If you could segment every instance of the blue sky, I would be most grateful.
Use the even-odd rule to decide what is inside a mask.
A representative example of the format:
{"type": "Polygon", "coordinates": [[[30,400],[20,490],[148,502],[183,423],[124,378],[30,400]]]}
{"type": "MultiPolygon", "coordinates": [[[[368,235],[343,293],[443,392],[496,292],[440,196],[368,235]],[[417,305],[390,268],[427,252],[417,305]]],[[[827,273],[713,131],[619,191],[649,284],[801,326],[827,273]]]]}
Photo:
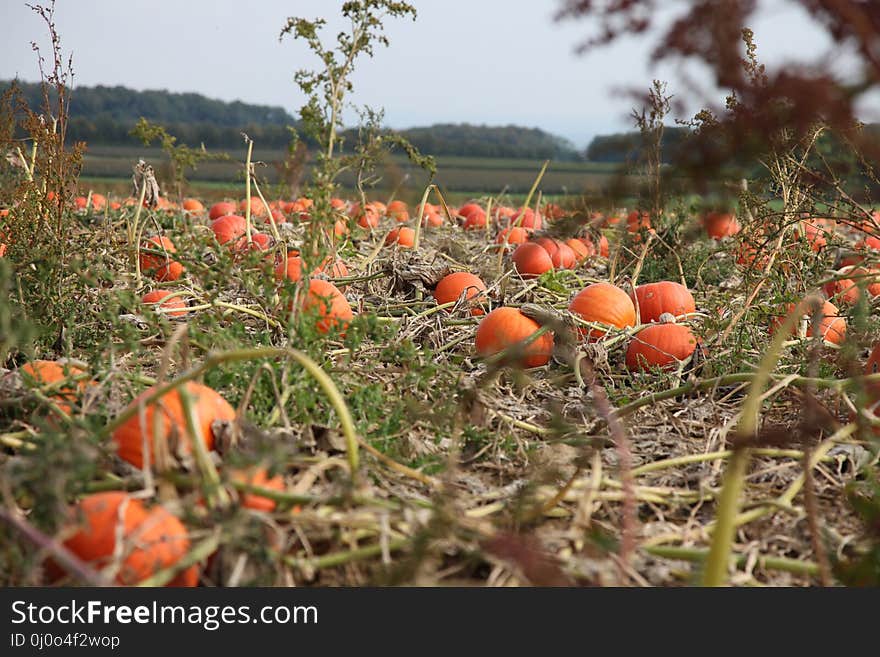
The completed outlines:
{"type": "MultiPolygon", "coordinates": [[[[720,94],[695,92],[684,79],[706,85],[702,69],[672,64],[653,65],[649,60],[650,40],[630,38],[587,55],[576,55],[575,48],[590,27],[583,20],[558,23],[552,19],[560,0],[413,0],[420,14],[416,22],[396,20],[386,26],[392,46],[359,63],[352,102],[385,108],[387,125],[398,128],[441,122],[536,126],[585,146],[595,134],[631,129],[629,114],[633,102],[618,91],[646,87],[655,76],[669,81],[669,90],[686,101],[682,116],[691,113],[706,101],[719,102],[720,94]]],[[[177,0],[57,0],[56,20],[65,52],[73,53],[76,85],[121,84],[138,89],[193,91],[215,98],[278,105],[295,114],[303,99],[292,81],[294,70],[315,65],[304,47],[292,41],[278,42],[278,33],[287,16],[328,17],[328,38],[344,25],[334,17],[342,3],[337,0],[177,0]]],[[[821,56],[830,50],[827,37],[802,11],[784,0],[764,0],[760,16],[754,25],[761,57],[770,64],[821,56]]],[[[30,41],[48,45],[39,18],[19,0],[0,0],[0,78],[38,79],[38,69],[30,41]]],[[[663,0],[665,16],[680,0],[663,0]]],[[[871,107],[865,106],[866,119],[878,119],[871,107]]]]}

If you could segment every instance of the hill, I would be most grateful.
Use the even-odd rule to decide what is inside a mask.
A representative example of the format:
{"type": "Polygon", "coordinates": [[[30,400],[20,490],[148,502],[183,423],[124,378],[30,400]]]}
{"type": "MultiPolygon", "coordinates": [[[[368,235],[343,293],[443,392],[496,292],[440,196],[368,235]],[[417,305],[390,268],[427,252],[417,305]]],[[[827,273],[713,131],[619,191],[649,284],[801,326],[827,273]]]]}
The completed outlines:
{"type": "MultiPolygon", "coordinates": [[[[136,91],[123,86],[78,86],[73,89],[68,135],[71,139],[106,145],[135,145],[139,143],[128,133],[140,117],[161,124],[182,143],[197,145],[201,143],[210,148],[232,148],[241,146],[241,131],[247,132],[261,147],[282,148],[289,144],[290,134],[286,126],[296,126],[296,119],[281,107],[215,100],[196,93],[174,93],[164,90],[136,91]]],[[[416,127],[398,131],[427,154],[499,158],[535,158],[573,161],[583,158],[567,140],[535,128],[457,124],[439,124],[425,127],[416,127]]],[[[23,97],[32,108],[43,104],[40,84],[18,81],[23,97]]],[[[12,81],[0,81],[0,94],[10,87],[12,81]]]]}

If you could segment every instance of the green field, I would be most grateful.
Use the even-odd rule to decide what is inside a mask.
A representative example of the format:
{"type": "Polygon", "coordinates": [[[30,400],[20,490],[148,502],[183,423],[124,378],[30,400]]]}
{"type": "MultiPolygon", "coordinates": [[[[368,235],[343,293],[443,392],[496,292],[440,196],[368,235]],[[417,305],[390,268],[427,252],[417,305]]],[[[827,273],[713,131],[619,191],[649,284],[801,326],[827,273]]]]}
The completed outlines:
{"type": "MultiPolygon", "coordinates": [[[[543,164],[541,160],[455,157],[437,157],[438,172],[436,182],[454,195],[453,200],[474,195],[506,193],[517,195],[526,194],[543,164]]],[[[82,184],[108,188],[121,193],[127,189],[132,165],[141,157],[152,163],[159,173],[160,180],[168,177],[166,156],[157,148],[125,146],[92,146],[87,151],[84,164],[82,184]]],[[[578,194],[602,194],[620,174],[618,164],[552,161],[540,185],[545,195],[578,194]]],[[[243,148],[240,153],[230,153],[230,161],[203,162],[190,176],[191,191],[210,198],[227,194],[241,195],[245,154],[243,148]]],[[[400,186],[398,196],[415,203],[428,183],[427,174],[411,165],[403,155],[393,155],[380,169],[381,178],[376,186],[379,196],[400,186]]],[[[285,155],[285,151],[255,148],[253,158],[258,164],[257,173],[269,186],[278,182],[276,165],[285,155]]],[[[339,180],[345,189],[353,190],[356,182],[354,174],[343,174],[339,180]]]]}

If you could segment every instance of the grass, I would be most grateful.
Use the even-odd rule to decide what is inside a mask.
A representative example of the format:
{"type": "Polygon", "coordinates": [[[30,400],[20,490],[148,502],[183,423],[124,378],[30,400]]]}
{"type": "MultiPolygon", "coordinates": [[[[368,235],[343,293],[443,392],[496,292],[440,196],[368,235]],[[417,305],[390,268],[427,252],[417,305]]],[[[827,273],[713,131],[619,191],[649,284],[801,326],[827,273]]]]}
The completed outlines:
{"type": "MultiPolygon", "coordinates": [[[[748,462],[739,462],[733,489],[724,487],[726,469],[739,452],[728,447],[759,363],[770,345],[769,321],[831,273],[833,249],[815,253],[792,233],[768,273],[741,267],[734,259],[739,237],[716,242],[703,237],[689,199],[682,199],[651,241],[608,226],[612,258],[591,257],[574,268],[523,281],[488,245],[493,235],[449,225],[423,230],[420,249],[381,248],[390,218],[372,233],[357,229],[334,246],[350,270],[346,295],[357,315],[345,333],[320,334],[309,314],[286,312],[299,287],[276,282],[262,253],[235,256],[214,241],[205,217],[144,209],[140,218],[148,233],[162,228],[173,240],[187,274],[177,282],[134,277],[127,232],[133,211],[67,214],[64,241],[75,247],[74,267],[14,239],[0,267],[6,285],[0,315],[14,317],[7,367],[33,358],[69,357],[83,362],[90,384],[66,412],[52,399],[59,386],[27,387],[8,373],[6,401],[0,404],[0,472],[11,496],[14,521],[0,526],[0,582],[11,587],[45,581],[43,555],[30,541],[62,534],[70,504],[92,491],[140,490],[149,504],[164,504],[182,518],[192,538],[189,562],[198,564],[204,584],[486,584],[500,577],[511,583],[629,584],[679,585],[697,582],[709,558],[708,583],[803,585],[818,583],[824,568],[803,518],[822,528],[841,562],[855,562],[865,550],[859,514],[843,492],[877,448],[870,429],[851,422],[850,410],[863,408],[859,361],[880,332],[872,304],[843,307],[850,326],[845,344],[821,346],[777,334],[779,361],[762,367],[766,382],[748,397],[762,417],[748,462]],[[638,281],[677,280],[682,272],[697,301],[698,314],[688,320],[705,345],[704,355],[673,370],[631,374],[623,366],[628,334],[595,345],[576,341],[566,309],[571,296],[591,281],[610,279],[625,287],[638,268],[638,281]],[[192,378],[212,387],[241,412],[232,439],[221,431],[213,457],[197,452],[197,467],[158,468],[147,476],[119,461],[110,435],[127,415],[138,411],[128,402],[153,383],[168,389],[192,378]],[[490,287],[490,306],[513,305],[538,314],[556,337],[556,356],[547,367],[524,371],[475,357],[472,337],[480,320],[461,307],[435,313],[430,289],[447,271],[475,271],[490,287]],[[141,307],[138,297],[152,287],[180,292],[193,310],[181,322],[141,307]],[[283,477],[282,491],[243,485],[230,472],[262,464],[283,477]],[[807,394],[830,416],[826,430],[802,424],[807,394]],[[261,495],[278,506],[267,514],[242,506],[244,492],[261,495]],[[62,287],[51,287],[29,265],[39,258],[47,272],[62,266],[62,287]],[[547,572],[529,569],[534,558],[549,559],[547,572]],[[809,461],[811,498],[807,499],[803,463],[809,461]],[[746,305],[760,280],[763,292],[746,305]]],[[[308,226],[294,222],[279,232],[287,249],[300,245],[308,226]]],[[[585,228],[559,219],[549,230],[567,236],[585,228]]],[[[34,216],[16,211],[11,220],[26,234],[34,216]]],[[[168,581],[174,568],[154,573],[147,584],[168,581]]],[[[841,231],[832,241],[844,247],[857,236],[841,231]]],[[[73,561],[71,582],[90,572],[73,561]]],[[[82,179],[105,192],[102,180],[82,179]]]]}

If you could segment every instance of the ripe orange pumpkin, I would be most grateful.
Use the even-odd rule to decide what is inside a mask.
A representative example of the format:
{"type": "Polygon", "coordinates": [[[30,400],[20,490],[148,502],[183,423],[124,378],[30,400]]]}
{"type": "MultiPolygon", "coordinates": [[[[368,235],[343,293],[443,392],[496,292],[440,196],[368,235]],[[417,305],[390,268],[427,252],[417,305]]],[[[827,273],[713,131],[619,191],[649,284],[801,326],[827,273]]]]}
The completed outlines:
{"type": "Polygon", "coordinates": [[[251,242],[248,243],[246,234],[239,238],[232,247],[232,251],[237,254],[243,254],[252,251],[268,251],[273,245],[274,239],[268,234],[260,232],[252,232],[251,237],[251,242]]]}
{"type": "MultiPolygon", "coordinates": [[[[24,364],[17,370],[21,376],[24,383],[31,387],[41,387],[57,383],[84,373],[82,369],[67,363],[44,360],[35,360],[24,364]]],[[[54,392],[49,396],[57,402],[58,407],[66,413],[70,412],[72,403],[81,392],[89,385],[85,379],[76,383],[76,390],[69,387],[63,387],[54,392]]]]}
{"type": "Polygon", "coordinates": [[[413,229],[406,226],[401,226],[390,231],[385,240],[385,245],[388,246],[394,244],[402,248],[412,248],[414,244],[415,232],[413,229]]]}
{"type": "Polygon", "coordinates": [[[695,301],[690,291],[680,283],[668,281],[638,285],[635,290],[635,297],[638,302],[640,319],[642,323],[658,321],[663,313],[668,313],[675,317],[695,312],[695,301]]]}
{"type": "Polygon", "coordinates": [[[531,231],[536,231],[541,229],[543,224],[542,218],[540,214],[536,214],[531,208],[521,208],[510,216],[510,221],[511,225],[518,226],[531,231]]]}
{"type": "Polygon", "coordinates": [[[390,203],[387,208],[387,212],[388,216],[398,222],[403,223],[409,221],[409,210],[406,203],[399,200],[395,200],[390,203]]]}
{"type": "Polygon", "coordinates": [[[857,303],[860,296],[860,289],[852,279],[844,278],[828,282],[823,287],[823,291],[828,299],[837,304],[844,304],[851,305],[857,303]]]}
{"type": "Polygon", "coordinates": [[[91,201],[93,209],[97,211],[103,211],[107,204],[107,200],[105,196],[101,194],[97,193],[93,193],[92,196],[91,201]]]}
{"type": "MultiPolygon", "coordinates": [[[[475,345],[477,354],[482,357],[490,356],[522,343],[540,329],[540,324],[522,313],[518,308],[502,307],[492,311],[481,320],[475,335],[475,345]]],[[[527,345],[522,346],[521,351],[512,355],[514,364],[528,368],[547,365],[552,354],[554,341],[551,333],[544,333],[527,345]]]]}
{"type": "Polygon", "coordinates": [[[487,220],[486,214],[482,207],[474,203],[470,203],[462,206],[459,210],[459,214],[465,218],[463,225],[464,230],[477,230],[486,228],[487,220]]]}
{"type": "Polygon", "coordinates": [[[865,375],[877,374],[880,370],[880,342],[873,347],[865,366],[864,371],[865,375]]]}
{"type": "Polygon", "coordinates": [[[160,251],[164,251],[162,255],[142,251],[139,255],[139,261],[141,272],[161,282],[179,280],[184,270],[183,264],[171,258],[169,254],[176,253],[176,248],[171,240],[165,236],[153,236],[144,242],[141,248],[160,251]]]}
{"type": "MultiPolygon", "coordinates": [[[[123,586],[135,585],[160,571],[173,566],[189,552],[190,542],[186,529],[179,519],[160,506],[148,510],[140,500],[122,492],[113,491],[92,494],[85,497],[70,510],[69,529],[77,530],[64,541],[65,547],[87,564],[100,570],[110,566],[116,567],[115,582],[123,586]]],[[[180,574],[168,585],[181,584],[193,586],[197,583],[197,570],[193,567],[180,574]]]]}
{"type": "Polygon", "coordinates": [[[511,245],[522,244],[528,241],[528,234],[525,229],[518,227],[509,227],[500,231],[496,237],[495,242],[499,245],[498,249],[509,250],[513,248],[505,245],[511,245]]]}
{"type": "Polygon", "coordinates": [[[575,256],[577,262],[581,262],[596,253],[595,248],[591,243],[584,239],[570,238],[564,243],[571,249],[575,256]]]}
{"type": "MultiPolygon", "coordinates": [[[[845,317],[840,316],[838,308],[833,304],[825,301],[819,323],[819,333],[823,340],[836,344],[841,344],[845,338],[846,332],[846,321],[845,317]]],[[[809,313],[805,313],[802,317],[807,320],[806,337],[813,337],[813,324],[812,319],[809,313]]],[[[771,331],[781,324],[784,318],[779,317],[771,323],[771,331]]],[[[791,312],[795,309],[795,304],[791,303],[786,305],[786,314],[791,312]]],[[[797,335],[797,329],[792,329],[792,335],[797,335]]]]}
{"type": "Polygon", "coordinates": [[[702,219],[703,225],[707,233],[712,239],[719,240],[726,237],[732,236],[740,232],[741,226],[733,213],[729,212],[712,211],[705,214],[702,219]]]}
{"type": "MultiPolygon", "coordinates": [[[[264,217],[268,215],[268,209],[261,199],[257,196],[251,196],[251,216],[264,217]]],[[[247,199],[243,199],[239,204],[239,211],[244,214],[247,210],[247,199]]]]}
{"type": "MultiPolygon", "coordinates": [[[[266,467],[255,467],[244,470],[235,470],[230,474],[233,480],[257,487],[264,488],[280,492],[284,492],[284,478],[280,475],[269,477],[266,467]]],[[[241,505],[246,508],[266,512],[273,512],[277,505],[276,500],[251,492],[246,492],[241,495],[241,505]]]]}
{"type": "MultiPolygon", "coordinates": [[[[587,286],[572,299],[568,307],[569,311],[579,316],[584,320],[622,329],[628,327],[634,326],[636,321],[634,305],[629,296],[621,289],[609,283],[599,282],[587,286]]],[[[591,341],[599,340],[607,334],[607,330],[596,328],[578,327],[580,335],[591,341]]]]}
{"type": "Polygon", "coordinates": [[[277,264],[274,271],[276,281],[281,281],[286,279],[295,282],[299,281],[302,277],[303,260],[300,256],[291,252],[285,261],[277,264]]]}
{"type": "Polygon", "coordinates": [[[225,244],[237,239],[247,233],[247,222],[244,216],[232,214],[226,215],[214,220],[211,224],[211,228],[219,244],[225,244]]]}
{"type": "Polygon", "coordinates": [[[811,247],[814,252],[820,252],[827,244],[827,239],[832,236],[834,229],[834,223],[826,219],[815,218],[804,220],[801,223],[806,240],[811,244],[811,247]]]}
{"type": "Polygon", "coordinates": [[[635,233],[639,232],[643,229],[647,230],[652,227],[651,220],[649,213],[645,211],[640,212],[636,211],[629,212],[627,219],[627,231],[631,233],[635,233]]]}
{"type": "Polygon", "coordinates": [[[511,257],[512,261],[517,272],[524,278],[533,278],[553,269],[553,263],[550,256],[544,248],[537,244],[532,242],[528,242],[518,246],[514,251],[511,257]]]}
{"type": "Polygon", "coordinates": [[[152,306],[157,310],[161,309],[163,314],[173,317],[187,316],[187,305],[183,299],[178,296],[173,296],[172,292],[168,290],[154,290],[144,295],[141,300],[145,305],[152,306]]]}
{"type": "Polygon", "coordinates": [[[316,326],[319,332],[326,334],[335,326],[338,330],[340,335],[344,335],[349,322],[353,319],[353,313],[350,305],[344,296],[335,285],[326,280],[311,278],[309,286],[309,294],[304,296],[302,307],[304,312],[315,312],[318,316],[316,326]]]}
{"type": "Polygon", "coordinates": [[[464,294],[467,306],[471,306],[470,315],[475,316],[484,315],[484,310],[478,306],[486,301],[485,295],[480,294],[486,290],[484,282],[477,276],[468,272],[455,272],[447,275],[438,282],[432,295],[439,305],[456,301],[464,294]]]}
{"type": "Polygon", "coordinates": [[[359,204],[352,205],[351,216],[356,217],[358,225],[362,228],[369,229],[375,228],[379,226],[380,218],[378,207],[375,203],[367,203],[362,211],[359,204]]]}
{"type": "Polygon", "coordinates": [[[236,206],[233,202],[223,201],[224,202],[219,202],[212,205],[209,211],[209,219],[213,221],[214,220],[227,215],[233,215],[236,211],[236,206]]]}
{"type": "Polygon", "coordinates": [[[534,242],[546,250],[551,259],[554,268],[561,269],[569,269],[574,267],[577,261],[575,254],[570,247],[566,244],[557,240],[546,237],[535,239],[534,242]]]}
{"type": "Polygon", "coordinates": [[[678,362],[685,360],[694,353],[697,343],[696,337],[688,326],[669,321],[653,324],[643,329],[633,337],[627,348],[625,359],[627,369],[631,371],[641,370],[646,371],[654,367],[665,369],[674,368],[678,362]]]}
{"type": "Polygon", "coordinates": [[[202,203],[198,200],[193,198],[188,198],[183,201],[182,208],[185,211],[194,214],[200,214],[204,212],[204,207],[202,203]]]}
{"type": "MultiPolygon", "coordinates": [[[[179,439],[179,450],[185,454],[190,452],[189,442],[193,439],[188,429],[179,393],[177,389],[167,393],[144,408],[142,424],[140,409],[113,432],[113,439],[117,446],[117,452],[120,458],[141,469],[144,461],[143,448],[145,439],[151,455],[151,462],[155,461],[153,454],[153,433],[167,438],[173,455],[175,450],[172,438],[179,439]]],[[[185,386],[192,403],[205,446],[209,450],[213,449],[215,439],[212,425],[215,420],[230,421],[235,420],[235,411],[216,391],[200,383],[186,382],[185,386]]],[[[137,408],[142,400],[155,391],[155,386],[146,390],[133,400],[127,408],[137,408]]]]}

